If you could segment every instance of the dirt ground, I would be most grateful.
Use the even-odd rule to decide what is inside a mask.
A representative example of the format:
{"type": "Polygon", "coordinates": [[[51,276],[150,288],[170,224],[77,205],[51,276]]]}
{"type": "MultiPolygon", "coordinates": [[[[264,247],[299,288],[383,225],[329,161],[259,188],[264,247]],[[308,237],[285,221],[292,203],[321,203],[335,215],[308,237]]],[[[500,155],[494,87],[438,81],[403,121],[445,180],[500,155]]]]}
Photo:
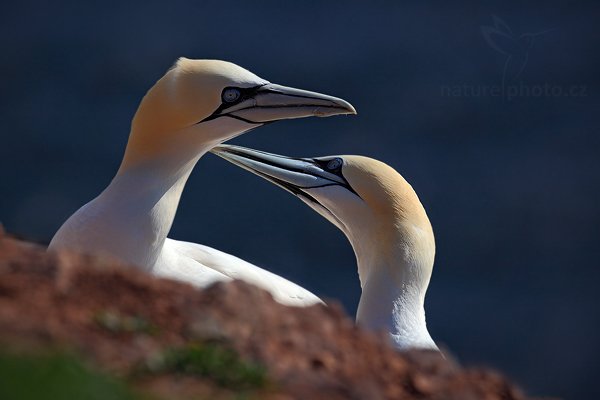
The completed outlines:
{"type": "Polygon", "coordinates": [[[248,398],[285,399],[516,399],[526,399],[524,395],[501,375],[493,371],[463,367],[432,352],[413,352],[401,354],[389,347],[384,336],[364,332],[355,327],[352,320],[335,304],[302,309],[285,307],[274,302],[268,293],[240,282],[214,285],[202,292],[184,284],[152,277],[119,263],[68,253],[48,254],[43,247],[25,242],[0,234],[0,347],[18,352],[32,352],[61,348],[74,352],[95,368],[105,371],[158,398],[179,399],[204,398],[236,398],[241,393],[248,398]],[[165,354],[173,354],[171,349],[189,349],[200,348],[201,369],[178,368],[177,363],[165,364],[165,354]],[[223,361],[220,357],[230,357],[230,350],[240,361],[223,361]]]}

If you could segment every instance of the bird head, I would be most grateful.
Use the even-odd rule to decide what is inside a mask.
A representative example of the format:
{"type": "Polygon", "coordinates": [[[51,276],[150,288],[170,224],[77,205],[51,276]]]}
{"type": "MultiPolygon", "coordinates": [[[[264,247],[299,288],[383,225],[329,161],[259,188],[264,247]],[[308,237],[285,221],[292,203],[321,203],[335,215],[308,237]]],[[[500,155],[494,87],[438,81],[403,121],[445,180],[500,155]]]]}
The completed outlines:
{"type": "Polygon", "coordinates": [[[333,156],[313,158],[293,158],[230,145],[221,145],[214,148],[211,152],[281,187],[297,196],[308,205],[343,231],[353,246],[360,265],[385,264],[397,264],[397,258],[403,258],[406,264],[414,267],[416,273],[428,284],[435,252],[435,244],[431,224],[417,195],[409,183],[394,169],[382,162],[363,156],[333,156]]]}
{"type": "Polygon", "coordinates": [[[201,149],[209,149],[215,145],[249,130],[277,120],[314,116],[327,116],[341,114],[356,114],[355,109],[344,100],[321,94],[273,84],[232,63],[218,60],[195,60],[180,58],[175,64],[145,95],[133,119],[129,142],[122,168],[154,158],[171,150],[193,154],[201,149]]]}

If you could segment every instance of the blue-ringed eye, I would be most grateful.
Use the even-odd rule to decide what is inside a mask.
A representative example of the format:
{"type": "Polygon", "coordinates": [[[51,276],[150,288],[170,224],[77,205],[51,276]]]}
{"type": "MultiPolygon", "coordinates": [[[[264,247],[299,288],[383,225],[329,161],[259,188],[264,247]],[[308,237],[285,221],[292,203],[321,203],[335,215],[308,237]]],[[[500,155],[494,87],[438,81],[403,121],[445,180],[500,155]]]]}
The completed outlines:
{"type": "Polygon", "coordinates": [[[236,88],[227,88],[223,90],[222,95],[222,101],[228,103],[232,103],[236,101],[240,98],[241,94],[240,90],[236,88]]]}
{"type": "Polygon", "coordinates": [[[327,163],[326,168],[329,170],[335,170],[341,167],[343,163],[343,160],[340,158],[334,158],[327,163]]]}

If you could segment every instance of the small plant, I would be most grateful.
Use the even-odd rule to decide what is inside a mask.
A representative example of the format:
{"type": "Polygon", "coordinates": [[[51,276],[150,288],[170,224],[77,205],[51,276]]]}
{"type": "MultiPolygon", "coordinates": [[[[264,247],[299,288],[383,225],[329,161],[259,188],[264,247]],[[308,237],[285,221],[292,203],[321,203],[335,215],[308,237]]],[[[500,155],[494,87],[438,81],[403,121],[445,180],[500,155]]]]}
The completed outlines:
{"type": "Polygon", "coordinates": [[[95,315],[94,319],[97,324],[103,328],[115,333],[142,333],[150,335],[154,335],[158,329],[145,319],[139,316],[133,316],[123,315],[117,312],[105,310],[95,315]]]}
{"type": "Polygon", "coordinates": [[[234,389],[254,389],[265,388],[268,382],[266,370],[261,366],[241,360],[235,351],[213,344],[191,344],[184,347],[169,349],[162,354],[158,362],[152,362],[151,372],[168,373],[176,373],[206,377],[211,379],[221,386],[234,389]]]}
{"type": "Polygon", "coordinates": [[[130,400],[139,400],[143,398],[132,392],[124,382],[100,373],[90,370],[75,357],[64,353],[55,353],[32,355],[19,355],[0,351],[0,399],[28,400],[51,399],[130,400]]]}

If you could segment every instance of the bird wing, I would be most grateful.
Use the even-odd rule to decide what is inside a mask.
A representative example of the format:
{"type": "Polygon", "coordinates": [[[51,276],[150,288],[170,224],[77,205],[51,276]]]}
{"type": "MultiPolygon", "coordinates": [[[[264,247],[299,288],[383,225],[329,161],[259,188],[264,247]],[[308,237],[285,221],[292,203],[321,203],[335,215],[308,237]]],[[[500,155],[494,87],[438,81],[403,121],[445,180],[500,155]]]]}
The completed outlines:
{"type": "Polygon", "coordinates": [[[284,278],[229,254],[204,245],[170,239],[165,244],[181,256],[191,259],[210,270],[222,275],[226,280],[239,279],[269,291],[276,301],[285,305],[303,307],[323,303],[316,295],[296,284],[284,278]]]}

